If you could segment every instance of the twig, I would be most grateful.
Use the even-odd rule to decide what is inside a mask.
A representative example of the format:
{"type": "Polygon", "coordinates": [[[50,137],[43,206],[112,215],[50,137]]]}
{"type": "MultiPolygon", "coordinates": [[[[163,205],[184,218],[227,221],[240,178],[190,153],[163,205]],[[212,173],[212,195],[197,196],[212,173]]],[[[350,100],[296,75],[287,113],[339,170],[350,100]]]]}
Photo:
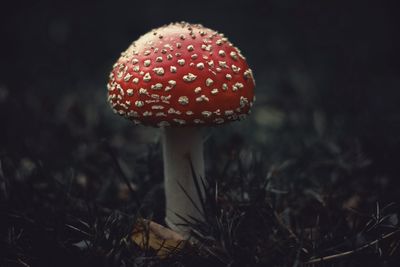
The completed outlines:
{"type": "Polygon", "coordinates": [[[337,254],[324,257],[321,257],[307,261],[303,265],[315,264],[316,263],[329,261],[348,256],[352,255],[358,252],[367,248],[375,245],[380,241],[384,239],[386,239],[400,232],[400,229],[398,229],[394,231],[385,235],[379,239],[377,239],[360,247],[353,250],[344,252],[337,254]]]}
{"type": "Polygon", "coordinates": [[[290,237],[294,239],[298,243],[300,242],[298,237],[297,236],[292,230],[289,226],[284,223],[281,218],[278,214],[273,208],[271,204],[269,204],[270,209],[273,211],[273,216],[274,214],[275,219],[280,227],[287,231],[290,237]]]}
{"type": "Polygon", "coordinates": [[[28,264],[22,260],[18,258],[17,260],[21,265],[26,267],[30,267],[31,265],[28,264]]]}

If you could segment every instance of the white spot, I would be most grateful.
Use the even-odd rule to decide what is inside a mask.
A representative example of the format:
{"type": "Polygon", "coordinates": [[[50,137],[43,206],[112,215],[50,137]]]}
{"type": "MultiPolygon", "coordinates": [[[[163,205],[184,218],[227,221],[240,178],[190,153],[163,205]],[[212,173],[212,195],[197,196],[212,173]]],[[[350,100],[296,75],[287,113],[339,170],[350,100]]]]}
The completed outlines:
{"type": "Polygon", "coordinates": [[[154,115],[156,115],[156,117],[166,117],[167,115],[163,112],[158,112],[154,115]]]}
{"type": "Polygon", "coordinates": [[[209,66],[210,67],[214,67],[214,62],[215,61],[211,60],[207,62],[209,66]]]}
{"type": "Polygon", "coordinates": [[[154,90],[161,90],[163,86],[162,85],[161,83],[157,83],[153,85],[151,85],[151,89],[154,90]]]}
{"type": "Polygon", "coordinates": [[[126,73],[126,72],[128,68],[128,66],[126,66],[123,64],[122,63],[119,67],[118,73],[117,76],[119,79],[122,78],[123,74],[126,73]]]}
{"type": "Polygon", "coordinates": [[[227,80],[231,80],[232,79],[232,75],[228,74],[225,75],[225,76],[227,80]]]}
{"type": "Polygon", "coordinates": [[[127,89],[127,94],[128,96],[132,96],[133,94],[133,89],[127,89]]]}
{"type": "Polygon", "coordinates": [[[170,60],[174,57],[170,54],[167,55],[167,60],[170,60]]]}
{"type": "Polygon", "coordinates": [[[161,101],[168,104],[170,103],[169,100],[171,99],[171,95],[167,95],[169,96],[161,96],[161,101]]]}
{"type": "Polygon", "coordinates": [[[195,60],[196,58],[197,60],[198,56],[197,54],[193,54],[192,56],[191,54],[191,59],[195,60]]]}
{"type": "Polygon", "coordinates": [[[223,45],[222,44],[222,40],[220,39],[216,41],[216,44],[219,46],[223,45]]]}
{"type": "Polygon", "coordinates": [[[122,96],[124,95],[124,91],[121,86],[120,84],[116,84],[118,85],[116,87],[122,96]]]}
{"type": "Polygon", "coordinates": [[[186,115],[190,115],[189,116],[194,114],[193,111],[186,111],[186,115]]]}
{"type": "Polygon", "coordinates": [[[174,80],[170,80],[169,79],[168,84],[173,87],[174,86],[176,85],[176,81],[174,80]]]}
{"type": "Polygon", "coordinates": [[[139,72],[139,68],[140,70],[139,66],[134,66],[133,69],[134,72],[139,72]]]}
{"type": "Polygon", "coordinates": [[[227,116],[229,116],[234,114],[234,111],[232,110],[227,110],[223,113],[227,116]]]}
{"type": "Polygon", "coordinates": [[[189,104],[189,100],[187,96],[183,96],[179,97],[178,101],[181,105],[185,105],[189,104]]]}
{"type": "Polygon", "coordinates": [[[183,76],[183,80],[186,82],[193,82],[197,77],[197,76],[191,73],[187,73],[189,74],[183,76]]]}
{"type": "Polygon", "coordinates": [[[211,51],[212,46],[210,45],[208,45],[202,44],[201,49],[207,51],[211,51]]]}
{"type": "Polygon", "coordinates": [[[225,57],[225,55],[226,55],[224,50],[219,50],[218,54],[220,55],[218,56],[225,57]]]}
{"type": "Polygon", "coordinates": [[[200,62],[201,63],[197,63],[196,67],[201,70],[204,69],[204,63],[200,62]]]}
{"type": "Polygon", "coordinates": [[[135,106],[141,108],[139,107],[143,107],[144,106],[144,102],[142,101],[135,101],[135,106]]]}
{"type": "Polygon", "coordinates": [[[196,102],[201,102],[205,101],[208,102],[209,101],[209,97],[208,99],[205,95],[201,95],[201,96],[196,98],[196,102]]]}
{"type": "Polygon", "coordinates": [[[138,78],[134,78],[132,81],[133,83],[138,84],[139,83],[139,79],[138,78]]]}
{"type": "Polygon", "coordinates": [[[143,78],[144,81],[147,82],[151,80],[151,75],[148,73],[146,73],[143,78]]]}
{"type": "Polygon", "coordinates": [[[177,60],[177,63],[181,66],[183,66],[185,64],[185,60],[184,59],[181,59],[177,60]]]}
{"type": "Polygon", "coordinates": [[[217,88],[213,88],[215,89],[212,89],[211,93],[212,95],[216,95],[219,91],[217,88]]]}
{"type": "Polygon", "coordinates": [[[164,68],[160,67],[155,67],[157,68],[153,68],[153,70],[157,75],[162,76],[164,75],[164,68]]]}
{"type": "Polygon", "coordinates": [[[239,59],[238,58],[237,53],[233,51],[231,51],[230,54],[231,58],[235,60],[239,59]]]}
{"type": "Polygon", "coordinates": [[[193,122],[197,124],[199,124],[206,123],[202,120],[198,119],[194,119],[193,122]]]}
{"type": "Polygon", "coordinates": [[[235,82],[235,86],[239,89],[242,89],[244,86],[242,83],[238,82],[236,84],[235,82]]]}
{"type": "Polygon", "coordinates": [[[196,87],[194,90],[194,91],[196,94],[201,92],[202,91],[201,87],[196,87]]]}
{"type": "Polygon", "coordinates": [[[177,72],[177,68],[174,66],[170,66],[170,72],[172,73],[176,73],[177,72]]]}
{"type": "Polygon", "coordinates": [[[156,60],[156,62],[162,62],[163,61],[162,57],[157,57],[156,60]]]}
{"type": "Polygon", "coordinates": [[[231,68],[233,72],[237,74],[240,70],[240,68],[236,66],[233,64],[232,64],[231,68]]]}
{"type": "Polygon", "coordinates": [[[205,82],[207,87],[211,86],[214,82],[211,78],[207,78],[206,81],[207,82],[205,82]]]}
{"type": "Polygon", "coordinates": [[[240,108],[242,108],[246,106],[247,104],[248,106],[248,99],[242,96],[240,98],[240,108]]]}
{"type": "Polygon", "coordinates": [[[176,43],[176,47],[179,48],[181,48],[182,44],[181,46],[181,43],[177,42],[179,43],[176,43]]]}
{"type": "Polygon", "coordinates": [[[226,65],[226,61],[219,61],[219,66],[223,68],[228,68],[227,63],[226,65]]]}
{"type": "Polygon", "coordinates": [[[136,64],[140,61],[136,58],[133,58],[132,60],[132,64],[136,64]]]}
{"type": "Polygon", "coordinates": [[[151,61],[152,60],[148,59],[144,61],[144,66],[146,67],[150,66],[151,62],[151,61]]]}
{"type": "Polygon", "coordinates": [[[128,80],[133,76],[129,73],[127,73],[124,78],[124,81],[126,82],[130,81],[128,80]]]}
{"type": "Polygon", "coordinates": [[[181,35],[179,36],[181,40],[185,40],[186,39],[184,35],[183,34],[179,34],[181,35]]]}
{"type": "Polygon", "coordinates": [[[144,111],[142,115],[145,117],[153,115],[152,114],[152,112],[150,111],[145,111],[145,113],[144,111]]]}
{"type": "Polygon", "coordinates": [[[154,110],[160,110],[164,109],[164,106],[158,105],[153,105],[151,108],[154,110]]]}
{"type": "Polygon", "coordinates": [[[164,47],[170,50],[171,51],[173,51],[173,46],[170,44],[164,44],[164,47]]]}
{"type": "Polygon", "coordinates": [[[139,94],[143,95],[147,95],[148,93],[147,89],[143,88],[140,88],[139,90],[139,94]]]}
{"type": "Polygon", "coordinates": [[[171,108],[167,111],[169,115],[170,114],[175,114],[179,115],[182,113],[180,111],[173,109],[175,108],[171,108]]]}
{"type": "Polygon", "coordinates": [[[252,76],[252,72],[251,69],[247,69],[248,70],[244,71],[244,74],[243,74],[246,79],[251,78],[252,78],[253,74],[252,76]]]}
{"type": "Polygon", "coordinates": [[[187,49],[189,52],[194,50],[194,46],[193,45],[189,45],[188,44],[187,49]]]}
{"type": "Polygon", "coordinates": [[[150,50],[146,50],[144,53],[145,57],[146,56],[150,55],[151,51],[150,50]]]}

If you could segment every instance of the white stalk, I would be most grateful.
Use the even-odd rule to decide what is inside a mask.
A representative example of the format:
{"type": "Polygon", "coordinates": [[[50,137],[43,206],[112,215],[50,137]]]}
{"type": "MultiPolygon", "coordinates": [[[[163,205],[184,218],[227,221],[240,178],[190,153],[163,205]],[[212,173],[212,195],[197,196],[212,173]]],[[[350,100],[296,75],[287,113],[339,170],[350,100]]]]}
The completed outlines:
{"type": "Polygon", "coordinates": [[[195,206],[195,205],[202,211],[202,207],[193,179],[189,161],[189,157],[193,165],[196,176],[201,187],[200,177],[204,178],[204,172],[203,144],[202,135],[200,129],[192,127],[186,127],[178,128],[168,127],[163,130],[163,149],[164,171],[166,202],[166,223],[171,229],[187,237],[189,233],[190,228],[179,225],[186,223],[175,214],[179,214],[185,218],[189,216],[202,220],[203,216],[195,206]],[[182,189],[182,186],[196,204],[194,205],[182,189]]]}

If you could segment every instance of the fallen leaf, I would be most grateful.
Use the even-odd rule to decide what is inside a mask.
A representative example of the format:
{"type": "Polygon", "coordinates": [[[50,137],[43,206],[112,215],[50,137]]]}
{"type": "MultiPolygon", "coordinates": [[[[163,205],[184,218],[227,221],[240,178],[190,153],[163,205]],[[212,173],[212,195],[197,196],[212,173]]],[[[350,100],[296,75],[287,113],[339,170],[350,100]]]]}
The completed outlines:
{"type": "Polygon", "coordinates": [[[151,221],[142,219],[135,224],[132,234],[131,239],[135,243],[143,249],[151,249],[155,251],[158,257],[163,258],[168,257],[172,253],[176,252],[182,249],[188,242],[183,236],[176,232],[161,225],[151,221]]]}

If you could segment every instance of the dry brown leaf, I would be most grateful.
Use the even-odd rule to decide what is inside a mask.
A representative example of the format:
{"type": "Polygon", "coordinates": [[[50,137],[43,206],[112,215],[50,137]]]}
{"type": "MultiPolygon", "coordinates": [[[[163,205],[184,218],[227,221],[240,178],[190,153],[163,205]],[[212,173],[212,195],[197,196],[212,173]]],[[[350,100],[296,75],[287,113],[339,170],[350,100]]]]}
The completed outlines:
{"type": "Polygon", "coordinates": [[[172,253],[180,250],[188,243],[186,239],[181,235],[161,225],[151,221],[147,220],[139,220],[135,225],[132,233],[131,240],[143,249],[151,249],[156,251],[158,257],[162,258],[166,257],[172,253]]]}

